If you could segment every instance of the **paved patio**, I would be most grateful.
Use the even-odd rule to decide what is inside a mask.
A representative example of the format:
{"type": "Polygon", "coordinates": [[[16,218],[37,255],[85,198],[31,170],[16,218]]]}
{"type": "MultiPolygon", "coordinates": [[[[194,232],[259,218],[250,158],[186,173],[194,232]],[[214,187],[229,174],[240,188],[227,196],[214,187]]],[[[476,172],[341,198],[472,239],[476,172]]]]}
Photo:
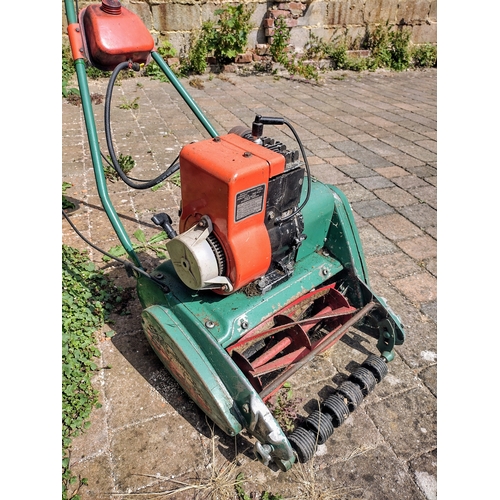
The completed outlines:
{"type": "MultiPolygon", "coordinates": [[[[233,480],[239,472],[244,472],[243,490],[253,499],[265,491],[295,499],[313,499],[428,500],[436,498],[437,462],[437,253],[437,191],[436,70],[408,72],[331,73],[319,84],[267,75],[204,77],[196,88],[181,80],[219,134],[239,124],[250,126],[256,114],[282,116],[294,124],[307,151],[313,176],[342,188],[352,206],[368,264],[372,287],[402,319],[408,337],[389,366],[389,375],[319,450],[313,460],[286,473],[270,470],[252,458],[250,437],[243,435],[230,439],[210,424],[163,367],[147,343],[140,325],[140,305],[133,290],[134,283],[120,266],[105,265],[99,253],[89,248],[91,259],[108,270],[118,283],[131,290],[130,316],[116,316],[100,335],[103,368],[95,378],[103,407],[93,411],[91,428],[73,442],[72,469],[90,481],[80,492],[82,499],[127,499],[133,494],[146,498],[195,499],[208,494],[225,466],[233,480]],[[160,493],[198,484],[198,489],[180,490],[170,496],[160,493]],[[117,335],[108,339],[104,333],[112,328],[117,335]]],[[[112,115],[117,152],[136,159],[132,177],[148,179],[158,175],[172,162],[184,144],[209,137],[171,85],[146,78],[125,79],[115,88],[112,115]]],[[[93,243],[106,250],[119,243],[97,196],[81,108],[63,101],[63,180],[74,185],[66,194],[78,204],[70,219],[93,243]]],[[[326,355],[319,357],[290,379],[299,414],[306,416],[349,373],[352,362],[363,362],[367,352],[376,352],[375,343],[354,331],[326,355]]],[[[170,182],[157,191],[134,191],[121,182],[109,183],[110,198],[130,235],[141,228],[149,238],[159,231],[150,218],[160,210],[175,215],[179,204],[179,188],[170,182]]],[[[63,219],[63,243],[83,249],[87,247],[63,219]]],[[[107,154],[103,128],[103,103],[94,106],[103,153],[107,154]]],[[[292,140],[284,128],[269,127],[265,133],[289,144],[292,140]]],[[[107,81],[90,81],[91,92],[105,95],[107,81]]],[[[230,496],[213,493],[212,498],[237,498],[234,487],[229,486],[230,496]]],[[[156,257],[150,254],[145,262],[153,267],[156,257]]]]}

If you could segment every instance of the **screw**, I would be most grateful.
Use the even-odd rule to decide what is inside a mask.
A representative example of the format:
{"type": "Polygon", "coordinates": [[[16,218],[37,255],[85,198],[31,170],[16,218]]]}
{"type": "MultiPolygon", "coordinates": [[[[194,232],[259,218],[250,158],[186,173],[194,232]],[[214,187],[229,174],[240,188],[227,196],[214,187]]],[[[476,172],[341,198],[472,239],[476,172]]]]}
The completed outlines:
{"type": "Polygon", "coordinates": [[[323,268],[322,271],[322,273],[324,276],[328,275],[328,270],[325,268],[323,268]]]}
{"type": "Polygon", "coordinates": [[[247,329],[249,325],[248,321],[244,319],[241,319],[240,321],[240,325],[242,329],[247,329]]]}
{"type": "Polygon", "coordinates": [[[248,158],[252,156],[252,153],[250,152],[246,152],[242,155],[247,158],[248,158]]]}
{"type": "Polygon", "coordinates": [[[209,320],[205,322],[205,326],[210,329],[214,328],[215,324],[213,321],[209,320]]]}
{"type": "Polygon", "coordinates": [[[163,277],[164,277],[162,273],[155,273],[155,275],[154,275],[156,279],[163,279],[163,277]]]}

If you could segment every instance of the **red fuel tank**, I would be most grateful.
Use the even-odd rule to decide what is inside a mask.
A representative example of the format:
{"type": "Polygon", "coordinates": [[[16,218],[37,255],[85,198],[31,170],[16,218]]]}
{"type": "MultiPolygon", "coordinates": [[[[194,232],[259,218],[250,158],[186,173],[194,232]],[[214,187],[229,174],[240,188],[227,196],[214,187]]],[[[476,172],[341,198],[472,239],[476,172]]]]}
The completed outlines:
{"type": "Polygon", "coordinates": [[[130,60],[136,63],[148,63],[150,59],[150,53],[154,47],[154,41],[150,33],[142,21],[138,16],[122,6],[118,0],[102,0],[101,5],[95,4],[89,5],[80,12],[79,19],[83,34],[85,54],[91,64],[99,69],[106,71],[112,71],[118,64],[130,60]]]}

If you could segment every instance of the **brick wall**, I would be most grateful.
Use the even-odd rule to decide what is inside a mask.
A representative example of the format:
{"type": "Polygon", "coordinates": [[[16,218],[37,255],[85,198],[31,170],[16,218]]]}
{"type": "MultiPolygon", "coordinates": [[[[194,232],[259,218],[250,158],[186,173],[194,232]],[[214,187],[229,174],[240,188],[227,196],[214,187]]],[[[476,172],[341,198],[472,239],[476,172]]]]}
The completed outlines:
{"type": "MultiPolygon", "coordinates": [[[[274,21],[279,15],[284,15],[291,30],[290,45],[300,51],[308,41],[310,33],[326,42],[347,29],[348,38],[352,40],[361,39],[366,32],[366,27],[387,23],[406,25],[412,32],[412,42],[417,43],[437,43],[437,0],[327,0],[281,1],[243,0],[246,4],[254,6],[254,10],[251,21],[255,27],[249,37],[249,48],[268,43],[273,33],[274,21]]],[[[205,0],[122,0],[122,5],[140,16],[156,40],[167,38],[181,54],[189,51],[191,33],[200,28],[203,22],[210,19],[215,20],[214,11],[228,3],[224,0],[215,1],[205,0]]],[[[63,37],[66,36],[67,23],[62,2],[63,24],[63,37]]],[[[90,2],[79,1],[80,9],[91,3],[101,3],[98,1],[90,2]]]]}

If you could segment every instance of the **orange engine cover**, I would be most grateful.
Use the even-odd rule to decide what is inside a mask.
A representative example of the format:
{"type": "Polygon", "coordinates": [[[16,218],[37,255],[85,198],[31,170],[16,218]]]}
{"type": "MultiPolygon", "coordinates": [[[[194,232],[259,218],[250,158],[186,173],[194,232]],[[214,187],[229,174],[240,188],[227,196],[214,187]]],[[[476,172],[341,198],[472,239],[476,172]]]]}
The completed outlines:
{"type": "Polygon", "coordinates": [[[90,63],[99,69],[111,72],[118,64],[130,60],[135,63],[147,63],[150,59],[150,53],[154,47],[154,41],[150,33],[140,18],[124,7],[116,0],[103,0],[101,5],[95,4],[89,5],[81,11],[79,17],[80,25],[83,29],[84,48],[90,63]]]}
{"type": "Polygon", "coordinates": [[[209,216],[213,225],[215,235],[223,248],[226,260],[226,273],[233,285],[235,291],[265,274],[269,268],[271,261],[271,244],[265,224],[266,206],[269,178],[284,172],[285,166],[284,156],[234,134],[227,135],[190,144],[183,147],[180,154],[180,165],[182,208],[179,228],[181,233],[192,227],[205,215],[209,216]]]}

